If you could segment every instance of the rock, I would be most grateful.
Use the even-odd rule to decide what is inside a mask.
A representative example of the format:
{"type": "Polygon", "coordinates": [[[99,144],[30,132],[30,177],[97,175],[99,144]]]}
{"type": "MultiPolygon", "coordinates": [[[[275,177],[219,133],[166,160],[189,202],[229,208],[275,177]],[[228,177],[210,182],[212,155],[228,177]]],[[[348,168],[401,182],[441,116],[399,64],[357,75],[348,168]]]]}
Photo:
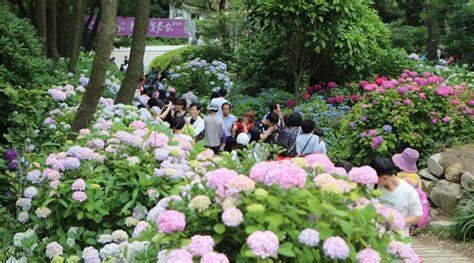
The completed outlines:
{"type": "Polygon", "coordinates": [[[461,179],[461,176],[463,172],[463,165],[459,162],[457,163],[451,164],[446,170],[444,175],[446,179],[447,180],[451,182],[460,183],[461,179]]]}
{"type": "Polygon", "coordinates": [[[437,181],[441,180],[440,179],[431,174],[428,169],[425,168],[425,169],[420,170],[418,173],[418,174],[421,178],[437,182],[437,181]]]}
{"type": "Polygon", "coordinates": [[[457,163],[461,163],[463,166],[464,172],[468,172],[474,175],[474,148],[473,148],[469,146],[467,147],[447,149],[446,150],[445,152],[441,153],[441,160],[440,164],[445,168],[446,168],[453,164],[457,163]]]}
{"type": "Polygon", "coordinates": [[[444,230],[449,227],[455,223],[453,221],[445,220],[433,220],[435,221],[431,221],[428,223],[428,227],[434,230],[444,230]]]}
{"type": "Polygon", "coordinates": [[[461,177],[461,184],[462,188],[463,188],[469,191],[474,191],[474,177],[471,173],[467,172],[465,172],[461,177]]]}
{"type": "Polygon", "coordinates": [[[427,164],[429,172],[439,178],[442,178],[443,172],[444,174],[444,169],[441,164],[442,158],[441,153],[440,155],[439,153],[432,156],[428,159],[427,164]]]}
{"type": "Polygon", "coordinates": [[[422,187],[424,192],[428,195],[430,194],[432,190],[435,186],[437,182],[430,181],[428,180],[423,180],[422,178],[421,182],[422,180],[422,187]]]}
{"type": "Polygon", "coordinates": [[[453,214],[458,203],[463,194],[460,184],[453,183],[446,180],[440,180],[432,190],[430,194],[430,198],[435,205],[450,214],[453,214]]]}

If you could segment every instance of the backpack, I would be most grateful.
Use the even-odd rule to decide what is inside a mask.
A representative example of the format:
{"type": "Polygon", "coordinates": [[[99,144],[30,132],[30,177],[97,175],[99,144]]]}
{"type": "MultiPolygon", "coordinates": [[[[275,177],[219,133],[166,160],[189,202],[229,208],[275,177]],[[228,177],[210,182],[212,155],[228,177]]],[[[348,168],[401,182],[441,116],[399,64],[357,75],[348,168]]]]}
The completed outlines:
{"type": "Polygon", "coordinates": [[[413,187],[418,193],[419,197],[422,207],[423,212],[422,219],[418,222],[416,226],[420,228],[424,228],[426,226],[430,219],[429,208],[429,204],[427,196],[425,192],[421,189],[420,184],[421,186],[419,177],[416,179],[418,180],[417,185],[413,185],[412,181],[407,177],[404,177],[404,180],[413,187]]]}

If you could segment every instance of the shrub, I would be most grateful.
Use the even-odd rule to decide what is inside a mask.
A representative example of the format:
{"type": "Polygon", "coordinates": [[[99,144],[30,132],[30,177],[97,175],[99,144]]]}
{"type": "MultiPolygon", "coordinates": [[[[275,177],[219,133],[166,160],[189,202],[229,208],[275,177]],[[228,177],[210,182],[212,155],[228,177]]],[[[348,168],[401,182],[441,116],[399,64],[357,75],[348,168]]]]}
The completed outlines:
{"type": "Polygon", "coordinates": [[[178,94],[183,94],[191,90],[195,90],[196,95],[207,95],[211,93],[211,91],[216,91],[221,88],[232,89],[233,83],[229,78],[227,70],[227,66],[225,63],[218,61],[213,61],[209,63],[205,60],[197,58],[173,68],[169,70],[169,80],[168,85],[175,87],[178,94]]]}
{"type": "Polygon", "coordinates": [[[261,92],[255,96],[245,95],[239,88],[241,87],[235,87],[229,95],[229,99],[233,106],[232,113],[237,116],[242,116],[245,110],[252,109],[254,113],[258,120],[264,116],[269,110],[268,105],[273,102],[277,102],[280,103],[281,107],[285,107],[285,102],[295,96],[287,92],[274,88],[265,89],[261,92]]]}
{"type": "Polygon", "coordinates": [[[421,75],[413,71],[405,70],[398,80],[379,78],[373,83],[363,82],[364,89],[368,91],[364,99],[355,106],[352,111],[343,121],[341,132],[341,140],[338,144],[338,157],[345,159],[351,159],[357,164],[365,163],[375,155],[391,155],[396,152],[400,152],[406,147],[411,147],[417,149],[425,156],[436,149],[441,144],[449,145],[455,142],[470,140],[474,131],[473,120],[473,114],[474,101],[472,95],[472,86],[465,84],[460,84],[456,86],[449,86],[443,83],[444,79],[426,72],[421,75]]]}
{"type": "Polygon", "coordinates": [[[468,63],[474,63],[474,48],[472,44],[474,41],[474,19],[472,15],[474,11],[474,6],[466,4],[462,9],[454,12],[448,16],[448,24],[449,30],[447,30],[446,39],[447,51],[449,55],[455,55],[459,56],[462,60],[468,63]]]}
{"type": "Polygon", "coordinates": [[[167,52],[164,54],[156,57],[150,62],[149,67],[150,71],[154,69],[160,69],[160,72],[166,73],[171,68],[175,66],[183,63],[189,59],[189,55],[193,50],[197,49],[197,46],[186,46],[184,47],[167,52]]]}
{"type": "Polygon", "coordinates": [[[427,41],[427,36],[426,27],[418,26],[403,25],[402,21],[396,21],[389,24],[389,29],[392,34],[392,45],[398,48],[402,48],[408,53],[415,53],[420,54],[424,52],[427,41]]]}
{"type": "Polygon", "coordinates": [[[464,242],[468,242],[469,241],[474,240],[474,194],[470,193],[458,204],[454,218],[454,223],[447,231],[455,238],[464,242]]]}

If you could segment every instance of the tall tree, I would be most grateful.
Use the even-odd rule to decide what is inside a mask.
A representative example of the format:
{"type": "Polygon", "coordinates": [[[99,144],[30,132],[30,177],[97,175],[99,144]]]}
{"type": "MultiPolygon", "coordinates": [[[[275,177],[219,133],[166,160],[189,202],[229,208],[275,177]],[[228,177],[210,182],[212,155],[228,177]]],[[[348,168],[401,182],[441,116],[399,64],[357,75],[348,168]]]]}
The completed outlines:
{"type": "Polygon", "coordinates": [[[41,40],[44,45],[44,51],[46,55],[47,53],[47,41],[46,20],[46,13],[45,0],[36,0],[36,4],[37,22],[38,33],[41,40]]]}
{"type": "Polygon", "coordinates": [[[110,56],[111,55],[116,27],[116,19],[118,0],[101,0],[102,16],[100,23],[100,31],[98,37],[98,43],[91,71],[90,81],[75,116],[69,136],[71,139],[75,138],[77,133],[80,129],[88,127],[95,112],[104,88],[105,79],[110,56]]]}
{"type": "Polygon", "coordinates": [[[60,56],[65,57],[66,55],[66,40],[68,35],[66,30],[67,28],[68,23],[70,14],[69,9],[69,0],[59,0],[58,14],[58,21],[57,40],[58,52],[60,56]]]}
{"type": "Polygon", "coordinates": [[[85,10],[85,0],[73,0],[74,23],[73,32],[72,38],[70,38],[71,43],[72,43],[69,60],[68,69],[69,72],[75,72],[76,64],[80,53],[80,49],[82,41],[83,29],[84,23],[83,18],[85,10]]]}
{"type": "Polygon", "coordinates": [[[116,98],[115,103],[129,104],[132,102],[136,88],[137,81],[143,73],[143,60],[146,43],[146,38],[148,30],[150,7],[150,0],[138,0],[136,8],[135,23],[133,36],[129,63],[126,74],[116,98]]]}
{"type": "Polygon", "coordinates": [[[58,50],[57,45],[57,17],[56,0],[47,0],[47,4],[46,8],[47,14],[47,50],[48,56],[56,60],[59,58],[58,50]]]}

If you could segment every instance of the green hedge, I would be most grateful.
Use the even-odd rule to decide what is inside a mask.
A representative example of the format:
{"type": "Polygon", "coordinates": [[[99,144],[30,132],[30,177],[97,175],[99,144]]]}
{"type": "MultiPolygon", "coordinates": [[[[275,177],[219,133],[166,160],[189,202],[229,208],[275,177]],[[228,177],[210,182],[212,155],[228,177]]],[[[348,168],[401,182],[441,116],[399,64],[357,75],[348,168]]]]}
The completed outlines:
{"type": "Polygon", "coordinates": [[[162,55],[155,57],[151,62],[149,66],[148,71],[150,71],[156,68],[160,68],[162,72],[166,72],[172,67],[183,63],[187,61],[189,54],[191,54],[199,47],[195,46],[186,46],[181,48],[170,51],[162,55]]]}

